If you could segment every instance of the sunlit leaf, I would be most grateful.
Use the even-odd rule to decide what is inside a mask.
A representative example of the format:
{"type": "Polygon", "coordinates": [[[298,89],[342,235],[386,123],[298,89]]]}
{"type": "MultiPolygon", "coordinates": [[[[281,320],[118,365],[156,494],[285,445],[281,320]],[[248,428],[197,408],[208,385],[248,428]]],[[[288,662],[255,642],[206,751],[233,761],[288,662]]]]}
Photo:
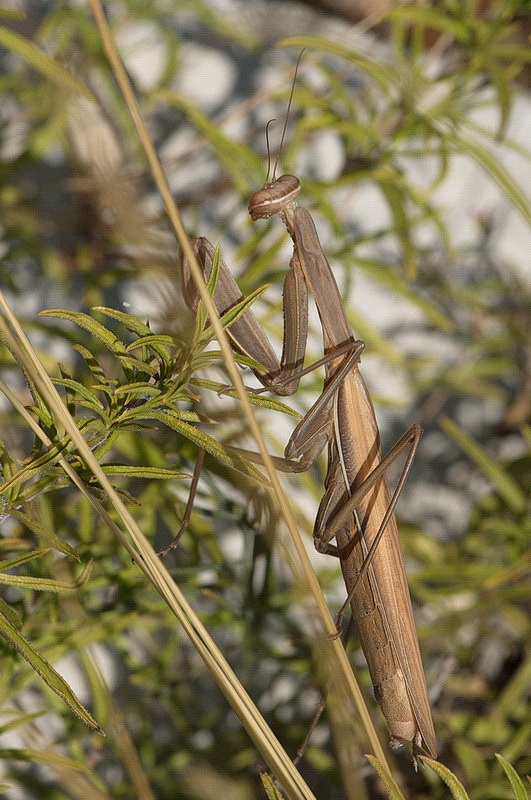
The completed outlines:
{"type": "Polygon", "coordinates": [[[315,36],[296,36],[283,39],[277,44],[281,47],[292,48],[298,51],[305,49],[328,53],[345,60],[364,72],[384,89],[389,88],[391,81],[391,74],[382,63],[352,48],[324,38],[315,36]]]}
{"type": "Polygon", "coordinates": [[[431,768],[446,784],[450,789],[454,800],[470,800],[464,788],[457,778],[448,768],[438,761],[421,755],[418,759],[423,763],[431,768]]]}
{"type": "Polygon", "coordinates": [[[72,581],[61,581],[56,579],[36,578],[24,575],[10,575],[0,572],[0,583],[34,591],[48,591],[56,593],[71,592],[83,586],[87,581],[90,576],[92,568],[92,562],[88,562],[81,571],[76,579],[72,581]]]}
{"type": "Polygon", "coordinates": [[[245,173],[260,174],[262,167],[261,159],[247,147],[230,139],[210,117],[202,113],[195,104],[191,103],[183,96],[171,90],[162,89],[157,92],[157,99],[182,110],[190,122],[204,137],[210,143],[227,172],[231,177],[238,191],[245,196],[249,194],[250,187],[245,173]]]}
{"type": "Polygon", "coordinates": [[[503,768],[510,782],[514,794],[515,800],[529,800],[529,795],[523,782],[511,764],[500,754],[496,753],[496,757],[503,768]]]}
{"type": "MultiPolygon", "coordinates": [[[[51,768],[57,767],[63,769],[74,770],[88,774],[91,774],[91,770],[84,764],[74,759],[51,750],[43,751],[26,748],[0,748],[0,758],[9,762],[14,761],[22,761],[30,763],[40,763],[46,765],[51,768]]],[[[97,733],[102,733],[99,729],[97,733]]]]}
{"type": "Polygon", "coordinates": [[[456,441],[459,445],[493,483],[499,493],[503,496],[510,507],[517,512],[525,510],[526,498],[519,487],[501,466],[492,459],[481,445],[461,429],[448,417],[441,417],[440,422],[442,429],[456,441]]]}
{"type": "Polygon", "coordinates": [[[0,44],[13,52],[23,59],[28,65],[39,72],[47,79],[53,82],[60,90],[81,95],[90,100],[95,101],[94,97],[88,88],[57,62],[51,58],[39,48],[25,37],[3,27],[0,27],[0,44]]]}
{"type": "Polygon", "coordinates": [[[98,724],[78,700],[68,684],[47,661],[6,618],[0,614],[0,635],[14,647],[22,655],[45,682],[71,709],[80,719],[94,731],[101,735],[105,735],[103,731],[98,724]]]}
{"type": "Polygon", "coordinates": [[[127,354],[125,346],[111,331],[107,330],[104,326],[88,315],[83,313],[62,309],[51,309],[40,312],[40,316],[51,317],[55,317],[67,320],[72,322],[88,331],[90,335],[98,339],[112,352],[119,355],[127,354]]]}
{"type": "Polygon", "coordinates": [[[390,800],[405,800],[405,799],[398,786],[390,773],[382,763],[372,755],[366,754],[365,756],[377,773],[384,786],[387,795],[390,800]]]}
{"type": "Polygon", "coordinates": [[[10,513],[31,531],[36,534],[38,538],[43,540],[44,542],[58,551],[70,556],[79,561],[79,557],[75,550],[65,541],[61,539],[47,526],[18,509],[12,509],[10,513]]]}
{"type": "Polygon", "coordinates": [[[163,411],[151,410],[149,416],[162,422],[169,427],[181,434],[199,447],[212,455],[219,461],[226,464],[263,484],[268,485],[268,481],[260,471],[255,468],[248,460],[232,453],[215,439],[197,428],[185,422],[176,415],[163,411]]]}

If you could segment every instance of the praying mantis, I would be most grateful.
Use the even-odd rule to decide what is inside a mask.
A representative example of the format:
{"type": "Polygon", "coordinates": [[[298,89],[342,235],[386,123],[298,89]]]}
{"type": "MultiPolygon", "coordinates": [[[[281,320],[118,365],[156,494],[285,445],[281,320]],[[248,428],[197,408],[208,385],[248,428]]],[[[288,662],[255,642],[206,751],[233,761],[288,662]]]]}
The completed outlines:
{"type": "MultiPolygon", "coordinates": [[[[272,462],[283,471],[298,472],[309,468],[326,445],[328,453],[328,467],[313,534],[317,551],[338,555],[348,595],[338,617],[338,627],[348,604],[355,619],[377,699],[389,727],[391,748],[412,742],[413,752],[437,756],[435,735],[394,512],[396,504],[422,435],[421,427],[414,424],[382,459],[377,420],[370,396],[358,366],[365,344],[353,336],[333,272],[322,248],[311,214],[295,202],[301,188],[298,178],[287,173],[268,182],[249,199],[249,212],[253,221],[279,215],[293,242],[293,254],[284,283],[284,317],[283,350],[280,363],[267,337],[251,310],[247,310],[227,330],[233,349],[263,366],[253,371],[264,387],[280,395],[292,395],[297,389],[303,370],[308,324],[308,290],[314,298],[323,330],[324,358],[317,363],[325,366],[325,382],[322,394],[295,428],[284,451],[284,459],[276,458],[272,462]],[[386,476],[389,466],[406,451],[407,458],[395,490],[391,496],[386,476]]],[[[213,300],[220,315],[244,298],[229,269],[221,259],[213,300]]],[[[193,250],[208,280],[215,250],[206,237],[192,239],[193,250]]],[[[194,312],[200,300],[185,257],[181,257],[180,268],[184,298],[194,312]]]]}

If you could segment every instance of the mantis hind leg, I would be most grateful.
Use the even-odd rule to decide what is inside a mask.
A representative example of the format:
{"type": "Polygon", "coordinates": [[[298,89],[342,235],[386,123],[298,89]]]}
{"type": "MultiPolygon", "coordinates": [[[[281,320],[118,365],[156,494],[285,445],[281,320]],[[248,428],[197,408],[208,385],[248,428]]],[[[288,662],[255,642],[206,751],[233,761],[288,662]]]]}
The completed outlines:
{"type": "Polygon", "coordinates": [[[157,555],[162,556],[166,555],[169,551],[177,546],[182,535],[189,526],[194,503],[197,492],[198,483],[201,473],[205,455],[205,451],[200,449],[197,456],[188,497],[180,528],[169,544],[157,551],[157,555]]]}
{"type": "Polygon", "coordinates": [[[326,524],[326,530],[320,530],[313,534],[317,551],[332,555],[338,555],[337,549],[328,543],[339,529],[348,525],[352,516],[356,514],[356,510],[362,500],[386,474],[389,468],[405,450],[409,450],[408,455],[384,516],[355,581],[349,592],[348,596],[338,614],[337,621],[339,630],[345,612],[355,594],[357,586],[368,570],[394,511],[415,457],[422,433],[422,428],[417,424],[413,424],[358,487],[351,494],[343,504],[340,509],[328,518],[326,524]]]}

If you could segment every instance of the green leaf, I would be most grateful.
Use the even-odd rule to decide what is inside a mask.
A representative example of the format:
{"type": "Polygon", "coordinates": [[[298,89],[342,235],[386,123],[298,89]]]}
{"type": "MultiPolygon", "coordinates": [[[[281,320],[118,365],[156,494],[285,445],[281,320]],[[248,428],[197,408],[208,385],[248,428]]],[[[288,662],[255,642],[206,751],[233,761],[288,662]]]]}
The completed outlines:
{"type": "Polygon", "coordinates": [[[104,408],[103,403],[83,384],[71,378],[54,378],[53,381],[55,385],[60,386],[70,390],[76,399],[76,404],[80,404],[80,399],[84,400],[83,405],[99,414],[104,408]]]}
{"type": "Polygon", "coordinates": [[[90,310],[97,312],[99,312],[121,323],[129,330],[139,336],[154,335],[149,326],[137,317],[116,309],[114,309],[102,306],[95,306],[90,310]]]}
{"type": "Polygon", "coordinates": [[[76,579],[72,581],[60,581],[55,579],[35,578],[28,576],[0,574],[0,583],[19,587],[21,589],[30,589],[34,591],[45,591],[57,593],[61,593],[73,591],[79,588],[85,584],[89,578],[92,567],[92,561],[89,561],[81,571],[76,579]]]}
{"type": "Polygon", "coordinates": [[[499,44],[492,48],[492,51],[496,58],[505,60],[509,62],[522,62],[526,63],[531,61],[531,51],[527,46],[527,48],[509,44],[499,44]]]}
{"type": "Polygon", "coordinates": [[[269,485],[268,479],[258,470],[246,459],[228,450],[215,439],[194,426],[189,425],[176,415],[166,411],[150,410],[149,417],[156,419],[178,432],[202,449],[214,456],[217,460],[250,477],[262,484],[269,485]]]}
{"type": "Polygon", "coordinates": [[[526,505],[526,497],[518,485],[507,473],[502,466],[496,463],[488,454],[485,449],[447,417],[443,416],[440,420],[441,428],[458,443],[464,451],[494,485],[496,489],[514,512],[524,512],[526,505]]]}
{"type": "Polygon", "coordinates": [[[112,332],[108,330],[101,324],[85,313],[61,309],[48,309],[40,312],[40,316],[53,317],[68,320],[85,329],[94,337],[98,339],[113,353],[117,355],[126,355],[126,350],[125,346],[112,332]]]}
{"type": "Polygon", "coordinates": [[[4,599],[0,597],[0,614],[7,618],[8,622],[18,631],[22,631],[23,624],[22,620],[19,615],[4,599]]]}
{"type": "Polygon", "coordinates": [[[91,101],[95,101],[94,96],[85,85],[81,83],[69,72],[30,41],[11,30],[0,26],[0,44],[20,56],[23,60],[62,90],[69,93],[79,94],[91,101]]]}
{"type": "Polygon", "coordinates": [[[443,10],[414,4],[409,4],[404,7],[394,7],[387,13],[391,21],[403,20],[411,24],[416,24],[428,27],[449,34],[459,42],[466,43],[470,36],[470,27],[450,15],[443,6],[443,10]]]}
{"type": "Polygon", "coordinates": [[[312,49],[335,56],[348,62],[363,71],[368,75],[385,90],[389,89],[392,81],[392,73],[386,65],[370,58],[355,50],[335,42],[316,36],[297,36],[284,39],[277,43],[279,47],[293,48],[299,51],[303,49],[312,49]]]}
{"type": "Polygon", "coordinates": [[[15,558],[0,561],[0,571],[4,571],[8,569],[13,569],[18,568],[22,565],[36,559],[40,558],[49,552],[50,548],[43,548],[22,555],[15,558]]]}
{"type": "Polygon", "coordinates": [[[90,351],[82,345],[74,344],[71,348],[79,353],[85,361],[95,379],[103,385],[109,382],[101,366],[90,351]]]}
{"type": "Polygon", "coordinates": [[[385,788],[387,795],[390,800],[405,800],[405,799],[399,788],[390,773],[382,763],[372,755],[366,754],[365,756],[377,773],[385,788]]]}
{"type": "Polygon", "coordinates": [[[262,770],[260,770],[260,778],[265,792],[268,800],[284,800],[283,796],[276,786],[271,776],[262,770]]]}
{"type": "Polygon", "coordinates": [[[221,262],[221,247],[219,243],[215,247],[214,255],[211,263],[209,276],[206,284],[207,290],[211,296],[213,296],[219,279],[219,274],[221,262]]]}
{"type": "Polygon", "coordinates": [[[24,12],[13,9],[9,9],[3,6],[0,10],[0,17],[10,19],[10,20],[25,21],[27,17],[24,12]]]}
{"type": "Polygon", "coordinates": [[[156,376],[160,369],[157,364],[147,364],[140,359],[129,355],[117,355],[118,358],[125,372],[129,372],[130,373],[134,371],[142,373],[146,373],[152,376],[156,376]]]}
{"type": "Polygon", "coordinates": [[[103,472],[107,475],[131,477],[152,480],[164,480],[187,479],[191,479],[192,475],[185,473],[179,472],[169,469],[119,464],[115,465],[107,463],[102,466],[103,472]]]}
{"type": "MultiPolygon", "coordinates": [[[[115,389],[114,394],[118,397],[125,395],[129,395],[132,397],[139,397],[147,401],[156,398],[162,398],[161,387],[153,383],[139,382],[134,383],[122,384],[115,389]]],[[[187,399],[183,393],[182,400],[187,399]]],[[[128,409],[129,413],[132,409],[128,409]]]]}
{"type": "Polygon", "coordinates": [[[382,191],[387,200],[393,217],[394,225],[393,231],[402,246],[402,258],[406,274],[411,278],[417,275],[417,269],[416,260],[417,252],[412,240],[412,231],[410,215],[406,211],[406,206],[402,192],[396,191],[394,187],[382,185],[382,191]]]}
{"type": "Polygon", "coordinates": [[[510,782],[516,800],[529,800],[529,796],[523,782],[511,764],[500,754],[496,753],[496,757],[498,761],[502,766],[510,782]]]}
{"type": "Polygon", "coordinates": [[[32,713],[17,713],[16,716],[0,726],[0,734],[14,730],[21,726],[32,722],[36,719],[42,717],[45,712],[43,711],[39,711],[32,713]]]}
{"type": "Polygon", "coordinates": [[[445,766],[436,760],[423,756],[419,756],[419,760],[431,768],[446,784],[450,789],[454,800],[470,800],[464,788],[455,775],[445,766]]]}
{"type": "Polygon", "coordinates": [[[194,104],[173,90],[161,89],[155,93],[155,97],[180,109],[186,116],[190,122],[205,138],[211,145],[225,170],[230,176],[238,192],[244,196],[248,195],[251,187],[245,176],[249,174],[260,174],[262,170],[262,160],[248,147],[238,143],[224,134],[219,125],[215,124],[211,117],[202,113],[194,104]]]}
{"type": "Polygon", "coordinates": [[[39,654],[18,630],[12,625],[7,618],[0,614],[0,636],[4,637],[28,662],[44,681],[71,709],[87,726],[97,733],[104,736],[104,732],[90,714],[79,701],[68,684],[40,653],[39,654]]]}
{"type": "Polygon", "coordinates": [[[44,525],[17,509],[14,509],[9,512],[29,529],[35,533],[39,539],[41,539],[51,547],[65,554],[73,557],[77,561],[81,561],[75,550],[66,542],[60,539],[54,532],[44,525]]]}
{"type": "Polygon", "coordinates": [[[521,214],[528,224],[531,224],[531,210],[528,198],[502,165],[498,155],[492,153],[480,144],[468,138],[447,131],[448,144],[453,146],[454,152],[461,155],[465,152],[484,169],[490,179],[495,181],[507,198],[521,214]]]}
{"type": "MultiPolygon", "coordinates": [[[[72,770],[92,775],[92,769],[81,763],[73,759],[50,750],[42,751],[24,748],[0,748],[0,759],[4,759],[8,762],[16,760],[20,760],[30,763],[41,763],[49,766],[72,770]]],[[[100,729],[97,732],[105,735],[100,729]]]]}
{"type": "MultiPolygon", "coordinates": [[[[249,388],[248,393],[249,402],[254,405],[283,413],[301,420],[301,414],[284,403],[275,397],[269,397],[261,393],[257,393],[249,388]]],[[[193,385],[204,388],[229,397],[238,398],[238,395],[235,389],[219,382],[206,379],[193,379],[190,383],[193,385]]],[[[254,365],[258,363],[244,357],[243,363],[254,365]]],[[[240,357],[236,357],[239,364],[240,362],[240,357]]]]}
{"type": "MultiPolygon", "coordinates": [[[[19,471],[11,470],[11,474],[2,486],[2,490],[3,494],[10,497],[9,503],[13,505],[19,496],[18,491],[14,492],[19,487],[34,478],[38,478],[46,470],[50,470],[60,459],[64,453],[56,448],[53,448],[41,456],[32,460],[19,471]]],[[[11,507],[9,513],[15,513],[11,507]]]]}
{"type": "Polygon", "coordinates": [[[138,338],[128,346],[128,350],[141,347],[148,348],[154,352],[166,366],[170,365],[172,360],[168,349],[175,348],[176,343],[173,337],[166,335],[150,334],[138,338]]]}
{"type": "MultiPolygon", "coordinates": [[[[230,326],[240,318],[261,295],[268,287],[266,284],[253,291],[246,297],[226,311],[219,319],[224,329],[228,329],[229,338],[232,338],[230,328],[230,326]]],[[[200,337],[200,340],[204,346],[215,337],[214,331],[212,325],[207,325],[200,337]]],[[[264,367],[256,362],[250,362],[257,365],[260,370],[264,367]]],[[[208,351],[208,356],[212,357],[211,351],[208,351]]],[[[240,343],[236,341],[237,346],[240,346],[240,343]]],[[[242,346],[245,346],[245,341],[242,346]]]]}
{"type": "Polygon", "coordinates": [[[427,319],[437,327],[445,331],[452,331],[455,325],[440,311],[436,308],[434,304],[415,291],[390,269],[382,269],[382,263],[371,259],[364,259],[356,258],[356,264],[359,264],[362,269],[384,287],[408,300],[412,305],[420,309],[427,319]]]}

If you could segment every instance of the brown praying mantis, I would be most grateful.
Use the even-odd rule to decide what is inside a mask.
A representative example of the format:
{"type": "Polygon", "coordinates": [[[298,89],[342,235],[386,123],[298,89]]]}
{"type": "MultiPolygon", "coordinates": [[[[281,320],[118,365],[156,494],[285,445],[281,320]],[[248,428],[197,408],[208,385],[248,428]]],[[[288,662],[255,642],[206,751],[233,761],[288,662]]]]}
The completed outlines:
{"type": "MultiPolygon", "coordinates": [[[[301,184],[295,176],[286,174],[267,183],[250,197],[249,211],[253,221],[279,214],[293,241],[293,255],[284,283],[284,317],[283,350],[280,363],[266,335],[251,311],[247,309],[227,330],[233,349],[263,366],[254,373],[265,388],[283,396],[295,393],[302,373],[308,327],[308,289],[313,296],[323,330],[324,356],[315,366],[325,365],[324,391],[296,427],[285,449],[285,459],[274,458],[275,466],[284,471],[298,472],[309,468],[326,445],[329,451],[324,493],[314,525],[314,544],[320,552],[338,555],[349,597],[338,614],[338,627],[349,603],[355,619],[377,699],[388,724],[392,748],[411,741],[415,752],[437,756],[436,742],[394,511],[416,451],[423,430],[414,424],[382,459],[379,432],[373,406],[358,365],[365,345],[353,336],[334,275],[323,251],[310,212],[296,204],[301,184]],[[391,496],[386,475],[389,468],[405,451],[407,458],[395,490],[391,496]]],[[[220,316],[244,298],[229,269],[221,259],[213,300],[220,316]]],[[[200,301],[186,259],[180,258],[182,288],[186,302],[194,312],[200,301]]],[[[208,280],[215,250],[208,240],[202,237],[192,240],[194,251],[208,280]]]]}

